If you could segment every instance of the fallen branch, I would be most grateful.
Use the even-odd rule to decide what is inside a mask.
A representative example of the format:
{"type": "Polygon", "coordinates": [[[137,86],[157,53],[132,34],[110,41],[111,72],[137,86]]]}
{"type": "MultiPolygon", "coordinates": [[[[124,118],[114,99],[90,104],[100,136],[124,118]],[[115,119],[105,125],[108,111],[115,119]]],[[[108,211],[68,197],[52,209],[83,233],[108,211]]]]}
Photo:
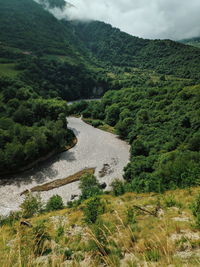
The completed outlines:
{"type": "Polygon", "coordinates": [[[156,211],[150,211],[139,206],[135,205],[133,207],[146,213],[151,214],[149,215],[157,217],[158,209],[157,207],[155,210],[156,211]]]}

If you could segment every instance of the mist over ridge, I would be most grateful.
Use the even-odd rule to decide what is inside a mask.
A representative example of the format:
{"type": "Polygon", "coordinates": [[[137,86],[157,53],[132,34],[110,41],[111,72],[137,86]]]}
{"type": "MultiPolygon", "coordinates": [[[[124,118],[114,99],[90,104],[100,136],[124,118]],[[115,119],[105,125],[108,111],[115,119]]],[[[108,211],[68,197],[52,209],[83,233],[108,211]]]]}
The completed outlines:
{"type": "Polygon", "coordinates": [[[177,0],[133,0],[97,0],[93,1],[89,0],[72,0],[66,1],[67,5],[62,9],[55,7],[48,10],[59,19],[82,20],[96,20],[103,21],[121,29],[121,30],[138,37],[153,39],[166,39],[179,40],[199,36],[200,34],[199,14],[200,8],[200,1],[196,0],[187,1],[185,0],[181,1],[177,0]],[[68,5],[70,1],[73,6],[68,5]]]}

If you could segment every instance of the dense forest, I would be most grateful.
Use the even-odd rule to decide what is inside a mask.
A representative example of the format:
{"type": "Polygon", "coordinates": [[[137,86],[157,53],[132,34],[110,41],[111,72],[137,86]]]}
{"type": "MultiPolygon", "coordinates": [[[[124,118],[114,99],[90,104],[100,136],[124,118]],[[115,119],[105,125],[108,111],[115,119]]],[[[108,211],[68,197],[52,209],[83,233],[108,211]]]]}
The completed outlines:
{"type": "MultiPolygon", "coordinates": [[[[92,123],[96,126],[105,123],[114,128],[120,137],[128,141],[131,145],[131,163],[125,168],[126,190],[147,191],[162,191],[169,188],[182,187],[199,183],[199,99],[200,49],[168,40],[147,40],[131,36],[105,23],[96,21],[83,23],[58,20],[43,7],[46,1],[40,1],[41,5],[31,0],[0,0],[0,64],[1,86],[0,92],[1,110],[1,171],[9,169],[15,170],[55,149],[62,147],[73,137],[67,129],[65,117],[68,113],[64,100],[71,100],[101,96],[105,93],[102,101],[89,103],[83,102],[70,107],[70,113],[82,114],[86,117],[92,119],[92,123]]],[[[48,1],[51,8],[57,6],[62,7],[64,1],[48,1]]]]}
{"type": "Polygon", "coordinates": [[[91,118],[90,123],[96,127],[105,123],[115,128],[117,134],[123,139],[127,140],[131,145],[131,161],[125,169],[124,177],[127,182],[124,186],[124,191],[150,192],[152,191],[161,192],[168,189],[182,188],[194,185],[198,185],[200,181],[200,113],[200,85],[188,85],[192,83],[187,80],[171,80],[166,76],[159,76],[156,84],[151,81],[144,82],[143,78],[138,85],[130,87],[131,83],[129,80],[129,87],[118,90],[111,90],[105,94],[101,101],[91,102],[82,102],[73,104],[70,108],[71,114],[81,114],[86,118],[91,118]]]}
{"type": "Polygon", "coordinates": [[[126,33],[120,31],[120,30],[102,22],[96,21],[86,23],[77,23],[76,28],[77,32],[81,39],[92,54],[109,65],[128,66],[145,69],[153,69],[160,73],[167,74],[173,74],[180,77],[189,78],[193,78],[199,80],[200,52],[198,48],[193,47],[169,40],[150,40],[134,37],[126,33]]]}
{"type": "Polygon", "coordinates": [[[0,95],[0,173],[15,172],[31,163],[35,160],[53,151],[59,151],[69,144],[70,144],[73,138],[73,133],[67,129],[67,123],[66,118],[67,110],[67,106],[66,102],[55,99],[44,99],[37,94],[32,87],[19,80],[15,79],[0,77],[0,86],[1,90],[0,95]]]}

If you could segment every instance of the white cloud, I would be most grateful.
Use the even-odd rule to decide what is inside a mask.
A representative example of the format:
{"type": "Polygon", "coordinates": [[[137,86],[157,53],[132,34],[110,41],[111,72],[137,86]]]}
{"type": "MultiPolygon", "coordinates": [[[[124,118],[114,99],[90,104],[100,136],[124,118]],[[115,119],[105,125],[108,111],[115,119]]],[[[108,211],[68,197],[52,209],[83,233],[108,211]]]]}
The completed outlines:
{"type": "Polygon", "coordinates": [[[58,18],[66,18],[67,16],[71,19],[92,20],[100,20],[109,23],[118,28],[135,36],[146,38],[162,38],[179,39],[188,38],[200,35],[200,0],[69,0],[76,8],[67,8],[62,12],[57,9],[51,10],[58,18]]]}

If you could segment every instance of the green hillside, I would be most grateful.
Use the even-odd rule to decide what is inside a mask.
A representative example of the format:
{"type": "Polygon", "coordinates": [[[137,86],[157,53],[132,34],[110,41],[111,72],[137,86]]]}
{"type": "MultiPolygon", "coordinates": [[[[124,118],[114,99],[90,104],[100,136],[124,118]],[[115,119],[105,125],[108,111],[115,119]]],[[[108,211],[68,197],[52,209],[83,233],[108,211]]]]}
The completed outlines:
{"type": "Polygon", "coordinates": [[[44,10],[41,5],[38,4],[32,0],[0,0],[0,43],[6,44],[10,46],[19,48],[26,51],[50,54],[59,54],[64,55],[68,54],[72,57],[76,57],[77,50],[69,43],[72,38],[72,34],[69,23],[65,23],[65,26],[52,15],[47,11],[44,10]]]}
{"type": "Polygon", "coordinates": [[[199,48],[200,48],[200,37],[196,37],[194,38],[186,39],[179,41],[184,44],[193,46],[199,48]]]}
{"type": "Polygon", "coordinates": [[[179,77],[199,79],[200,59],[200,52],[198,48],[191,47],[169,40],[147,40],[135,37],[123,32],[118,29],[114,28],[110,25],[102,22],[94,21],[95,22],[83,23],[77,23],[77,32],[89,51],[99,59],[110,65],[127,66],[157,70],[157,72],[167,74],[173,74],[179,76],[179,77]]]}

